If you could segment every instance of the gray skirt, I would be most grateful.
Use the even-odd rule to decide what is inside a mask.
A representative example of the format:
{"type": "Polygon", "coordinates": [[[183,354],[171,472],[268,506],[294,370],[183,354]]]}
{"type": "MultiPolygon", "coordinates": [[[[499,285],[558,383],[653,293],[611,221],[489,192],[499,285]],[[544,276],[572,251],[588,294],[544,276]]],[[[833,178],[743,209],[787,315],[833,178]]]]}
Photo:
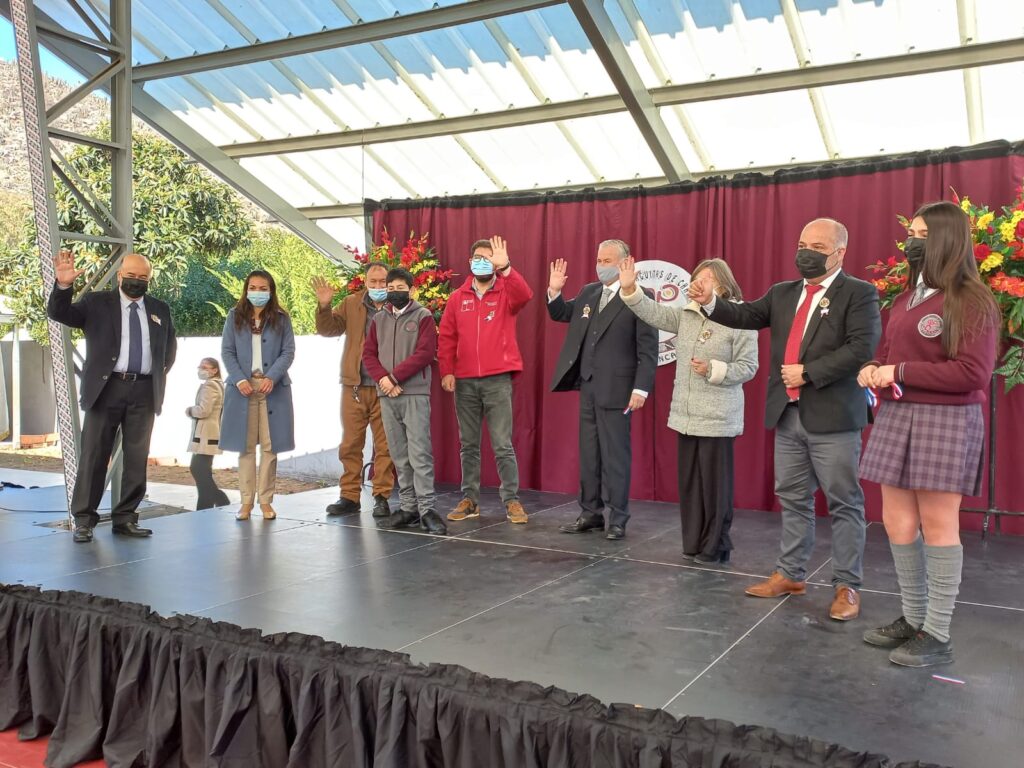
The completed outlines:
{"type": "Polygon", "coordinates": [[[882,401],[860,464],[860,477],[866,480],[903,489],[949,492],[976,497],[981,492],[984,431],[984,419],[981,404],[955,405],[939,405],[882,401]]]}

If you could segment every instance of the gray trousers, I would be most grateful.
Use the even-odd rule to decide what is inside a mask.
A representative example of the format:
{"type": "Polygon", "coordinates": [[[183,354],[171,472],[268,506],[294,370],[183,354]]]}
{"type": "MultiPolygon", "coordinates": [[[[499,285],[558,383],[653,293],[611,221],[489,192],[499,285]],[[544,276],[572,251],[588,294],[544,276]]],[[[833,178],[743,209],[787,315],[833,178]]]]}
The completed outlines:
{"type": "Polygon", "coordinates": [[[400,506],[402,510],[424,514],[429,511],[435,511],[434,466],[432,451],[430,423],[430,395],[401,395],[395,398],[381,396],[380,401],[383,423],[392,461],[396,470],[399,488],[400,506]]]}
{"type": "Polygon", "coordinates": [[[781,553],[777,563],[778,570],[788,578],[798,581],[806,580],[806,567],[814,546],[815,518],[814,494],[819,485],[824,492],[832,520],[832,584],[861,588],[865,531],[864,494],[857,475],[862,442],[860,430],[826,433],[807,433],[800,420],[798,407],[785,407],[776,430],[775,441],[775,491],[782,509],[781,553]]]}
{"type": "Polygon", "coordinates": [[[462,495],[475,502],[479,502],[480,490],[482,423],[486,418],[492,448],[494,452],[500,481],[499,493],[502,502],[506,504],[519,498],[519,472],[512,440],[513,417],[511,373],[481,378],[461,378],[456,380],[455,402],[461,445],[462,495]]]}

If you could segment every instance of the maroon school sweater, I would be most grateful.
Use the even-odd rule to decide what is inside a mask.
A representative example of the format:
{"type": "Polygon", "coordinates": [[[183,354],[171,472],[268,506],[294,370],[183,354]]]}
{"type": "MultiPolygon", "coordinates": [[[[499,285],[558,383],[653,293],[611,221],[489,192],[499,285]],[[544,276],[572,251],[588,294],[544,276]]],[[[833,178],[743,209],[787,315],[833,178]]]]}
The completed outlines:
{"type": "MultiPolygon", "coordinates": [[[[942,342],[944,292],[939,291],[912,308],[908,305],[913,292],[908,291],[897,298],[890,311],[884,339],[878,357],[873,363],[877,365],[896,365],[895,378],[901,384],[904,394],[901,402],[933,404],[960,405],[984,402],[996,361],[998,328],[994,322],[988,322],[983,329],[968,332],[966,340],[961,341],[956,360],[946,357],[942,342]]],[[[879,394],[885,399],[892,399],[892,389],[887,387],[879,394]]]]}

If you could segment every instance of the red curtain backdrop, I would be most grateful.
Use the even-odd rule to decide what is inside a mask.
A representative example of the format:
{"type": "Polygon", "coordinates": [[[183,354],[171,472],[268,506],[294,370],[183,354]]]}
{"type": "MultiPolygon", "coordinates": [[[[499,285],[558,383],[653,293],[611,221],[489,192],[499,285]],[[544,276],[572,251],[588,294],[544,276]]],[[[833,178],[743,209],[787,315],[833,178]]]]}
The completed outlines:
{"type": "MultiPolygon", "coordinates": [[[[534,289],[535,297],[519,316],[517,332],[526,367],[515,386],[515,442],[523,488],[569,493],[578,491],[577,394],[549,392],[553,368],[568,327],[547,318],[545,293],[550,262],[559,257],[569,260],[569,280],[565,293],[572,297],[584,283],[595,281],[596,246],[602,239],[619,238],[629,243],[637,260],[662,259],[690,269],[706,257],[722,257],[730,264],[747,299],[760,297],[772,283],[796,277],[793,261],[802,225],[817,216],[831,216],[845,223],[851,235],[844,270],[867,280],[867,265],[896,254],[895,241],[905,238],[895,214],[911,214],[920,203],[950,197],[950,190],[996,207],[1009,203],[1024,176],[1024,145],[1002,146],[971,154],[934,154],[864,165],[697,184],[666,190],[637,189],[554,195],[539,194],[374,203],[373,231],[376,241],[384,227],[401,241],[411,232],[428,232],[444,266],[455,269],[460,283],[468,272],[469,247],[474,240],[496,234],[506,237],[512,262],[534,289]]],[[[646,407],[633,416],[633,468],[631,498],[677,501],[676,437],[666,425],[672,391],[674,364],[659,368],[655,390],[646,407]]],[[[773,435],[763,428],[768,337],[763,331],[760,340],[761,371],[746,387],[745,433],[736,442],[736,503],[739,508],[777,510],[773,489],[773,435]]],[[[1024,425],[1024,391],[1016,391],[998,401],[998,507],[1024,511],[1024,501],[1014,490],[1013,476],[1024,460],[1019,431],[1024,425]]],[[[460,481],[459,440],[452,396],[441,392],[435,380],[433,432],[437,479],[443,483],[460,481]]],[[[498,485],[493,458],[484,441],[483,484],[498,485]]],[[[880,519],[878,487],[867,483],[869,519],[880,519]]],[[[978,527],[981,516],[964,514],[964,526],[978,527]]],[[[1005,529],[1024,533],[1020,520],[1008,520],[1005,529]]],[[[965,500],[965,506],[985,506],[983,499],[965,500]]]]}

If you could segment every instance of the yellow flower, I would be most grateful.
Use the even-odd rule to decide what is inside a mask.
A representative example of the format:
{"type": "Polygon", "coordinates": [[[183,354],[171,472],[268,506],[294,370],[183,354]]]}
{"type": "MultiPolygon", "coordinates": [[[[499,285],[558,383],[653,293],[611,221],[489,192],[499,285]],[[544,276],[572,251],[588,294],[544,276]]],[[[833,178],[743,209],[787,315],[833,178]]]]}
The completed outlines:
{"type": "Polygon", "coordinates": [[[977,230],[986,230],[989,225],[991,224],[994,219],[994,212],[989,212],[979,217],[976,223],[977,230]]]}
{"type": "Polygon", "coordinates": [[[979,270],[982,272],[988,272],[1002,265],[1004,260],[1003,254],[998,252],[994,252],[986,258],[979,266],[979,270]]]}
{"type": "Polygon", "coordinates": [[[961,207],[964,212],[969,212],[970,206],[971,208],[971,203],[969,198],[965,196],[961,201],[961,207]]]}

